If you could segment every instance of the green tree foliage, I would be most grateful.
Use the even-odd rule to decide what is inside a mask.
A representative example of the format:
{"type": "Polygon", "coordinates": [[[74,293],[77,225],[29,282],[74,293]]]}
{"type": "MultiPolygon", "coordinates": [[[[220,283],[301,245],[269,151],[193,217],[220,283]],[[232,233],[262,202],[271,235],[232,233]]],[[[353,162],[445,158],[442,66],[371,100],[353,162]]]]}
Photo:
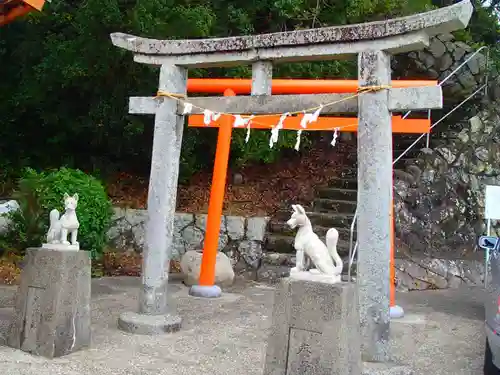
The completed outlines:
{"type": "MultiPolygon", "coordinates": [[[[118,31],[156,38],[199,38],[260,33],[363,22],[405,15],[444,5],[446,1],[416,0],[254,0],[250,1],[150,0],[52,0],[41,13],[36,13],[0,29],[0,64],[3,70],[0,85],[0,147],[1,151],[0,166],[3,175],[27,166],[42,168],[58,167],[64,165],[95,171],[123,171],[147,174],[149,170],[153,127],[152,117],[127,115],[128,97],[132,95],[154,95],[157,85],[157,71],[151,67],[135,63],[129,53],[112,46],[108,34],[118,31]]],[[[290,135],[280,137],[280,143],[272,152],[268,148],[268,132],[253,132],[251,144],[244,143],[245,132],[235,131],[232,149],[232,162],[241,164],[250,161],[273,161],[280,149],[293,147],[296,139],[290,135]]],[[[181,172],[184,177],[211,162],[215,145],[216,131],[187,129],[184,138],[181,172]]],[[[353,77],[354,61],[278,65],[275,76],[295,78],[330,78],[353,77]]],[[[493,9],[480,9],[469,33],[462,36],[476,42],[494,44],[498,33],[493,9]]],[[[190,77],[247,77],[251,74],[247,66],[229,69],[191,70],[190,77]]]]}
{"type": "Polygon", "coordinates": [[[98,180],[81,171],[65,168],[52,171],[39,173],[32,169],[25,169],[13,197],[20,203],[20,209],[8,214],[11,224],[8,231],[0,237],[0,249],[6,249],[19,253],[30,247],[37,247],[45,241],[45,235],[49,227],[48,213],[55,208],[62,214],[64,213],[64,205],[63,198],[66,193],[72,195],[77,193],[79,197],[77,211],[80,226],[78,234],[78,240],[82,249],[90,251],[93,259],[99,258],[106,243],[106,234],[110,224],[112,214],[111,205],[104,188],[98,180]]]}

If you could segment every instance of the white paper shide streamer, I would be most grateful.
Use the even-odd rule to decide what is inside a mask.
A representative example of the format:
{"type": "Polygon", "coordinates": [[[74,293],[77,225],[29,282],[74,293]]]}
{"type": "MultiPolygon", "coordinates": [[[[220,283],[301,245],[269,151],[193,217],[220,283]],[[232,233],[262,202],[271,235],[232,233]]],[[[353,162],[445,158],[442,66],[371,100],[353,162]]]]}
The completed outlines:
{"type": "Polygon", "coordinates": [[[253,115],[249,117],[245,118],[244,118],[240,115],[235,115],[234,117],[235,119],[233,125],[233,127],[243,127],[248,124],[253,117],[254,117],[253,115]]]}
{"type": "Polygon", "coordinates": [[[295,146],[295,150],[298,151],[299,151],[301,140],[302,129],[299,129],[297,132],[297,138],[295,146]]]}
{"type": "Polygon", "coordinates": [[[186,102],[184,104],[183,112],[182,114],[184,115],[191,114],[193,107],[194,106],[190,103],[186,102]]]}
{"type": "Polygon", "coordinates": [[[314,113],[306,113],[305,111],[300,123],[301,127],[305,129],[307,126],[309,124],[317,121],[321,112],[323,108],[323,105],[320,105],[316,110],[314,113]]]}
{"type": "Polygon", "coordinates": [[[334,131],[334,133],[333,138],[331,142],[331,146],[335,146],[337,141],[339,128],[335,128],[334,131]]]}
{"type": "Polygon", "coordinates": [[[305,129],[310,122],[311,124],[312,120],[313,114],[309,113],[304,113],[304,114],[301,120],[300,125],[301,127],[305,129]]]}
{"type": "Polygon", "coordinates": [[[279,132],[283,128],[283,124],[287,116],[291,115],[287,111],[287,113],[282,114],[279,120],[277,125],[271,129],[271,135],[269,143],[269,147],[272,148],[276,142],[277,144],[279,132]]]}
{"type": "Polygon", "coordinates": [[[217,113],[207,109],[205,109],[203,113],[204,117],[204,124],[208,126],[212,121],[216,121],[221,117],[221,113],[217,113]]]}
{"type": "Polygon", "coordinates": [[[204,124],[208,126],[211,123],[213,112],[207,109],[205,109],[203,113],[204,117],[204,124]]]}
{"type": "Polygon", "coordinates": [[[254,116],[252,114],[252,116],[247,119],[246,118],[247,126],[247,131],[245,141],[247,144],[250,138],[251,124],[251,120],[254,116]]]}
{"type": "MultiPolygon", "coordinates": [[[[300,123],[301,128],[297,132],[297,139],[294,149],[298,152],[300,148],[302,129],[306,129],[308,124],[318,121],[318,119],[323,108],[321,104],[315,111],[314,113],[306,113],[305,110],[300,123]]],[[[277,125],[272,128],[268,147],[273,148],[275,143],[277,143],[279,135],[279,131],[283,129],[286,118],[292,114],[288,112],[281,115],[277,125]]],[[[247,117],[243,117],[240,115],[234,115],[234,120],[233,127],[237,128],[246,126],[246,135],[245,142],[248,143],[250,138],[251,126],[251,121],[254,115],[247,117]]],[[[203,110],[204,123],[207,127],[212,121],[216,121],[221,117],[221,113],[214,112],[208,109],[203,110]]],[[[185,115],[191,114],[193,109],[193,104],[186,102],[185,101],[182,114],[185,115]]],[[[333,138],[331,142],[331,146],[335,146],[337,140],[339,128],[335,128],[333,138]]]]}
{"type": "Polygon", "coordinates": [[[246,126],[247,128],[247,132],[245,140],[246,143],[248,143],[250,135],[250,129],[251,121],[254,116],[255,115],[249,116],[251,117],[244,118],[240,115],[235,115],[234,118],[233,127],[237,128],[246,126]]]}

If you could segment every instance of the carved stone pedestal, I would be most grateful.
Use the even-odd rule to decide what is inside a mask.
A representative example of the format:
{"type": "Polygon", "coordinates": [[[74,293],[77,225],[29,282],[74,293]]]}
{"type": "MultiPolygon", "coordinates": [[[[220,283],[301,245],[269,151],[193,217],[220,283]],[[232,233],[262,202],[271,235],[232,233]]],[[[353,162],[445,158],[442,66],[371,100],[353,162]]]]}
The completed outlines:
{"type": "Polygon", "coordinates": [[[26,251],[25,265],[21,275],[21,283],[18,289],[14,315],[9,332],[8,345],[32,354],[51,358],[63,356],[90,346],[91,336],[90,325],[91,269],[90,254],[85,251],[62,251],[32,248],[26,251]]]}
{"type": "Polygon", "coordinates": [[[264,371],[264,375],[361,375],[360,333],[357,294],[355,285],[346,283],[333,283],[302,280],[288,278],[282,280],[276,291],[274,305],[271,332],[269,337],[264,371]]]}

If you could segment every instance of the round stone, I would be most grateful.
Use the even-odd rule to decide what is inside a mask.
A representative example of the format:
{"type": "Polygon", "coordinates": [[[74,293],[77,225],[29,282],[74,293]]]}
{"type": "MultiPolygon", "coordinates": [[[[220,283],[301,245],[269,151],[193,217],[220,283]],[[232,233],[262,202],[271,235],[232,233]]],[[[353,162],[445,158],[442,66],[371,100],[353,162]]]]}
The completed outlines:
{"type": "MultiPolygon", "coordinates": [[[[180,264],[185,286],[199,285],[199,280],[203,255],[203,251],[188,251],[182,256],[180,264]]],[[[224,253],[218,252],[216,256],[215,273],[215,284],[223,287],[232,286],[235,275],[230,259],[224,253]]]]}

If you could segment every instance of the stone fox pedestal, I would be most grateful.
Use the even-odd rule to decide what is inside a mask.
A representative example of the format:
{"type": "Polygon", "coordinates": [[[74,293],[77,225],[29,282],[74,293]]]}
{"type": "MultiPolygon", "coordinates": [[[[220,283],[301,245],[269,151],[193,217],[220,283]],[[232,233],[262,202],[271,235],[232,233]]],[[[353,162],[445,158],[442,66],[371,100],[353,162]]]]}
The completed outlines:
{"type": "Polygon", "coordinates": [[[62,251],[31,248],[26,251],[25,264],[21,276],[21,282],[17,293],[14,317],[10,327],[7,345],[33,354],[50,358],[63,356],[90,346],[91,336],[90,326],[91,266],[89,253],[85,251],[62,251]]]}
{"type": "Polygon", "coordinates": [[[269,337],[264,371],[264,375],[361,375],[361,367],[360,332],[358,306],[356,288],[354,284],[310,281],[288,278],[282,280],[276,291],[274,305],[271,331],[269,337]]]}

